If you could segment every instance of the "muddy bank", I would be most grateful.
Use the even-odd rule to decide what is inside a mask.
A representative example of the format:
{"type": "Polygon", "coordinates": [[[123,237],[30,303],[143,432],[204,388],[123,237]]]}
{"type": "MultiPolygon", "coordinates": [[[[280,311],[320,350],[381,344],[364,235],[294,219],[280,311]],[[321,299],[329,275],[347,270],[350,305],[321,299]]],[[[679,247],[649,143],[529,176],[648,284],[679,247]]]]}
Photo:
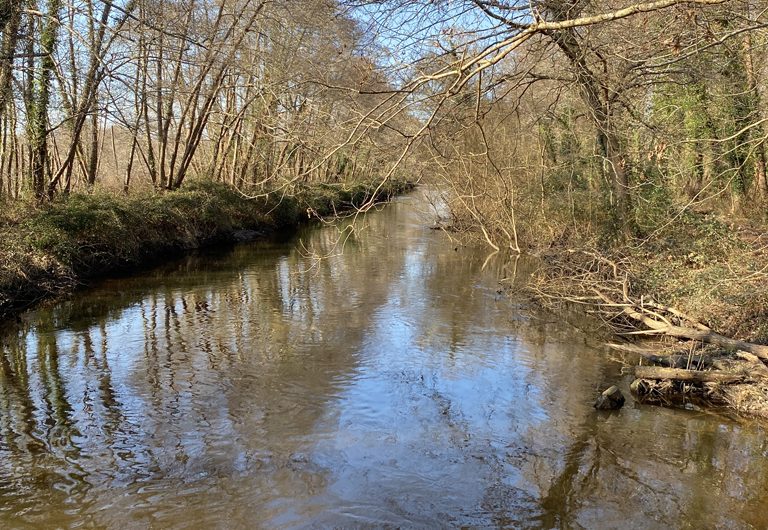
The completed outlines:
{"type": "Polygon", "coordinates": [[[0,320],[45,299],[65,293],[92,278],[143,267],[190,250],[262,237],[277,231],[291,230],[311,220],[336,215],[374,201],[382,201],[413,188],[413,184],[396,180],[366,184],[322,184],[298,188],[291,195],[274,193],[262,198],[247,198],[232,188],[212,183],[197,183],[179,191],[123,197],[104,194],[74,194],[41,207],[30,204],[6,208],[0,219],[0,320]]]}

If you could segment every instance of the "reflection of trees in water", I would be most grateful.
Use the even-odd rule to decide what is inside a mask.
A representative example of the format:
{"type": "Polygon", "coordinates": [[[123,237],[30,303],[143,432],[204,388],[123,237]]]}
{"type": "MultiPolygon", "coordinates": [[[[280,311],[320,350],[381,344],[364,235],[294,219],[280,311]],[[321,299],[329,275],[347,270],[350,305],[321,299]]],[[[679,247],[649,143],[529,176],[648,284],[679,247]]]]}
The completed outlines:
{"type": "Polygon", "coordinates": [[[84,472],[79,462],[80,448],[75,440],[82,435],[73,418],[73,409],[69,402],[61,361],[61,353],[55,341],[45,334],[9,336],[3,343],[0,358],[0,460],[0,500],[0,510],[6,510],[5,502],[16,504],[25,511],[34,513],[43,509],[28,492],[52,488],[51,497],[65,499],[67,495],[84,491],[84,472]]]}
{"type": "MultiPolygon", "coordinates": [[[[759,433],[704,418],[699,419],[670,411],[636,415],[627,409],[626,416],[597,416],[591,404],[596,392],[622,378],[617,367],[602,359],[603,352],[588,345],[592,340],[560,324],[558,316],[526,312],[526,318],[491,311],[475,285],[484,273],[492,278],[510,274],[504,260],[486,260],[480,255],[458,260],[455,255],[430,246],[435,240],[427,240],[414,252],[431,258],[410,266],[417,267],[411,282],[402,284],[402,290],[417,289],[416,282],[422,282],[425,298],[439,303],[414,317],[422,319],[414,326],[436,353],[449,355],[487,327],[488,331],[510,328],[526,351],[523,381],[510,380],[510,384],[525,386],[517,395],[519,410],[531,410],[530,400],[540,406],[539,416],[522,414],[522,426],[511,413],[509,432],[517,432],[506,461],[499,463],[480,446],[469,444],[466,454],[483,454],[490,470],[483,506],[499,525],[527,522],[547,527],[586,525],[601,519],[599,506],[604,508],[607,525],[615,514],[615,524],[661,518],[682,523],[693,521],[702,526],[720,517],[722,526],[737,520],[766,522],[753,513],[768,485],[765,466],[753,470],[762,446],[759,433]],[[722,505],[729,507],[716,514],[711,503],[713,494],[722,498],[722,505]],[[508,477],[520,471],[521,480],[512,486],[508,477]],[[434,330],[434,326],[448,326],[448,332],[434,330]]],[[[459,399],[442,405],[453,425],[472,430],[461,418],[472,417],[459,399]]],[[[525,277],[527,265],[518,263],[520,276],[525,277]]],[[[449,398],[436,392],[440,402],[449,398]]]]}
{"type": "MultiPolygon", "coordinates": [[[[278,481],[282,468],[299,466],[292,459],[304,449],[307,435],[344,378],[356,369],[356,354],[372,315],[387,298],[388,278],[397,276],[405,255],[390,238],[376,235],[349,241],[344,258],[333,255],[316,262],[304,254],[266,245],[235,248],[233,265],[215,257],[209,270],[192,267],[189,276],[177,272],[187,266],[166,269],[166,275],[155,278],[150,294],[133,279],[107,281],[106,288],[30,315],[34,320],[4,337],[0,368],[0,449],[3,481],[29,493],[28,502],[51,512],[63,506],[64,497],[54,500],[56,487],[84,500],[90,487],[117,487],[147,479],[186,480],[193,476],[233,477],[269,465],[275,472],[263,475],[264,487],[278,497],[280,488],[296,486],[278,481]]],[[[330,251],[335,242],[336,232],[331,228],[310,233],[308,242],[322,254],[330,251]]],[[[18,510],[20,504],[3,490],[0,510],[18,510]]],[[[374,234],[386,221],[368,220],[374,234]]],[[[307,484],[317,489],[318,480],[304,475],[307,484]]]]}
{"type": "MultiPolygon", "coordinates": [[[[673,526],[708,527],[732,526],[735,521],[749,521],[748,506],[759,504],[766,484],[765,472],[760,469],[750,472],[753,463],[732,466],[730,461],[739,450],[721,444],[725,433],[708,422],[690,418],[677,427],[674,432],[652,439],[653,432],[628,434],[619,423],[625,420],[616,416],[604,421],[585,420],[581,430],[574,433],[575,439],[566,446],[558,466],[543,473],[530,470],[529,478],[542,486],[540,524],[545,528],[589,526],[599,511],[601,523],[609,527],[625,525],[630,521],[652,521],[673,526]],[[723,487],[731,476],[748,473],[748,490],[723,487]],[[698,441],[692,443],[685,439],[694,432],[698,441]],[[690,469],[691,464],[699,469],[690,469]]],[[[669,429],[671,423],[665,422],[662,428],[669,429]]]]}
{"type": "MultiPolygon", "coordinates": [[[[499,520],[520,522],[519,513],[531,514],[528,524],[546,528],[592,526],[598,521],[606,527],[623,526],[633,522],[652,521],[673,526],[688,525],[695,527],[730,526],[736,521],[748,521],[763,527],[765,515],[754,515],[768,486],[767,470],[756,455],[763,446],[761,433],[748,426],[744,428],[712,417],[662,409],[634,408],[632,401],[618,414],[595,413],[591,405],[598,391],[622,379],[617,367],[600,358],[601,351],[578,344],[578,335],[571,333],[567,343],[556,320],[543,315],[526,321],[515,321],[514,330],[523,338],[528,350],[529,372],[526,379],[536,393],[527,397],[543,404],[545,417],[524,426],[508,449],[507,460],[511,475],[520,474],[507,498],[506,515],[499,520]],[[530,509],[531,499],[536,499],[536,509],[530,509]]],[[[496,510],[503,513],[504,503],[497,503],[496,510]]]]}
{"type": "MultiPolygon", "coordinates": [[[[92,292],[30,315],[25,323],[0,338],[0,518],[26,508],[65,525],[69,495],[84,506],[115,502],[109,492],[126,487],[148,506],[176,495],[214,495],[229,488],[256,491],[266,506],[270,499],[311,497],[328,488],[328,470],[314,465],[305,455],[333,412],[332,404],[356,375],[364,349],[383,349],[401,339],[386,312],[406,320],[410,342],[433,358],[430,366],[467,377],[502,362],[510,380],[501,382],[510,410],[496,410],[453,391],[451,379],[435,380],[415,368],[402,383],[391,382],[394,392],[407,384],[412,394],[394,402],[422,404],[436,415],[433,421],[454,454],[481,467],[480,512],[498,525],[574,526],[596,521],[596,506],[637,521],[635,511],[651,518],[663,512],[703,524],[714,511],[705,504],[716,495],[728,512],[759,526],[764,516],[753,510],[768,487],[760,436],[731,425],[666,412],[639,415],[628,406],[619,416],[596,416],[588,398],[621,375],[554,318],[529,311],[509,315],[509,303],[488,304],[497,277],[515,275],[522,280],[528,265],[453,247],[444,237],[424,237],[420,224],[402,224],[396,207],[360,221],[342,256],[334,251],[340,233],[333,227],[304,233],[305,244],[316,256],[270,244],[240,246],[228,253],[192,257],[139,278],[112,280],[92,292]],[[478,429],[502,435],[509,443],[503,448],[475,436],[478,429]],[[142,493],[145,484],[162,483],[167,491],[142,493]],[[468,354],[462,348],[470,343],[486,349],[468,354]]],[[[226,498],[186,508],[203,519],[229,507],[226,498]]]]}
{"type": "MultiPolygon", "coordinates": [[[[696,527],[730,526],[736,521],[749,521],[748,511],[761,503],[762,494],[768,486],[768,475],[758,459],[744,457],[762,444],[759,433],[705,417],[666,410],[655,410],[650,415],[633,411],[631,402],[625,410],[617,414],[595,413],[587,400],[566,402],[556,398],[549,409],[557,419],[534,427],[522,437],[518,449],[526,455],[513,461],[539,501],[541,516],[536,520],[543,528],[589,526],[598,520],[609,527],[626,525],[630,521],[653,521],[674,526],[685,525],[696,527]]],[[[559,395],[566,396],[589,377],[585,370],[562,362],[562,368],[548,366],[554,381],[566,385],[559,395]]],[[[604,374],[595,379],[603,381],[598,388],[604,388],[616,375],[604,374]]]]}

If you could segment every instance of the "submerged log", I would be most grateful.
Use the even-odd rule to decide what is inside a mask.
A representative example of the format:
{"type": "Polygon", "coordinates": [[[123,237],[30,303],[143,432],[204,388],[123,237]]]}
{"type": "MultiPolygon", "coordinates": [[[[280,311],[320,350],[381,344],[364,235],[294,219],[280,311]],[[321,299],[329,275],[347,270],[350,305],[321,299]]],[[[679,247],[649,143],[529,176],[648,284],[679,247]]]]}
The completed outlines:
{"type": "Polygon", "coordinates": [[[643,348],[633,344],[628,344],[606,343],[607,346],[615,350],[640,355],[647,361],[655,365],[673,368],[688,368],[692,360],[695,361],[698,367],[704,366],[709,367],[712,361],[701,354],[692,355],[676,353],[658,354],[654,350],[643,348]]]}
{"type": "Polygon", "coordinates": [[[715,383],[730,384],[742,382],[749,378],[749,374],[728,372],[724,371],[702,371],[652,366],[639,366],[635,368],[635,376],[639,379],[662,380],[669,380],[694,383],[715,383]]]}
{"type": "Polygon", "coordinates": [[[625,404],[625,399],[622,393],[618,387],[614,385],[609,388],[602,393],[595,402],[594,407],[599,410],[616,410],[621,408],[625,404]]]}

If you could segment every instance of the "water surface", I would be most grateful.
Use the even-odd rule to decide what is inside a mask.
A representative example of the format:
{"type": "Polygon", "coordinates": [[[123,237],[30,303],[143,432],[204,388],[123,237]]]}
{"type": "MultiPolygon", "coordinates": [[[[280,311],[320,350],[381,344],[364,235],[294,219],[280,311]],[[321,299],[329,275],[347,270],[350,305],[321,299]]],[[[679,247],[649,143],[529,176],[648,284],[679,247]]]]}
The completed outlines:
{"type": "Polygon", "coordinates": [[[105,281],[58,304],[24,314],[20,324],[6,324],[0,340],[0,528],[294,528],[313,527],[768,528],[768,463],[764,428],[705,413],[629,404],[618,413],[598,413],[590,408],[600,388],[629,382],[595,336],[574,329],[559,316],[537,312],[522,296],[498,294],[501,277],[525,281],[524,263],[487,256],[486,249],[462,247],[445,234],[428,229],[432,219],[420,192],[356,221],[354,233],[342,229],[347,223],[309,229],[290,241],[243,244],[229,251],[199,254],[132,277],[105,281]]]}

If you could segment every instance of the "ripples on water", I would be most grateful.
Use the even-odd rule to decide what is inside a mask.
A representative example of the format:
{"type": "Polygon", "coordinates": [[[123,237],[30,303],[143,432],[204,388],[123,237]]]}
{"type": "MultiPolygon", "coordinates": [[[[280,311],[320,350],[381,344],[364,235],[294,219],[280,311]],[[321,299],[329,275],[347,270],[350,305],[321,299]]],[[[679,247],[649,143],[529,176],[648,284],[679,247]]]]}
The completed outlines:
{"type": "Polygon", "coordinates": [[[417,193],[357,222],[341,253],[338,227],[307,230],[299,240],[243,245],[230,251],[197,255],[131,278],[108,280],[60,304],[25,314],[21,324],[7,324],[0,345],[0,528],[93,527],[129,528],[444,527],[767,527],[768,513],[762,506],[768,490],[765,430],[711,415],[628,404],[620,413],[598,414],[590,407],[598,389],[626,380],[596,339],[526,305],[522,299],[496,293],[501,276],[525,277],[524,263],[487,257],[482,249],[459,247],[444,234],[430,230],[424,202],[417,193]]]}

